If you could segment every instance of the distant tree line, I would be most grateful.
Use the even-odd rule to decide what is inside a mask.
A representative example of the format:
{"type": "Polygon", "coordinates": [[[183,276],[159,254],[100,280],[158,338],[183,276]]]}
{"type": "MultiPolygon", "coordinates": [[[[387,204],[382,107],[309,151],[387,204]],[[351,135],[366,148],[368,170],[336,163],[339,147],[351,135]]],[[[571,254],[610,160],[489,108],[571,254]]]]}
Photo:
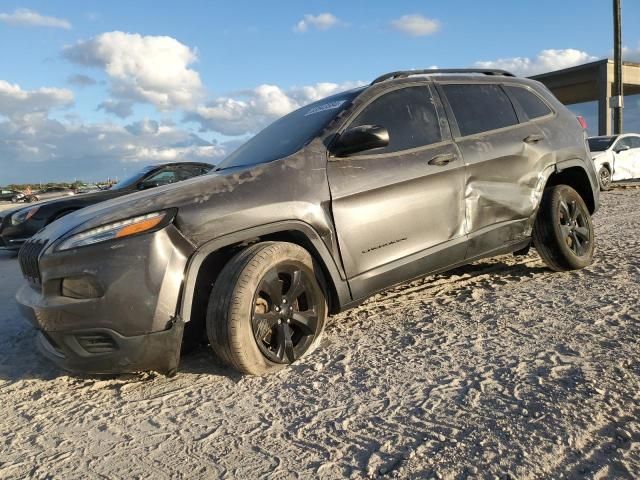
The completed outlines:
{"type": "Polygon", "coordinates": [[[52,187],[61,187],[73,189],[80,189],[88,185],[108,186],[118,182],[110,180],[99,182],[86,182],[77,180],[73,182],[59,182],[39,183],[9,184],[2,188],[10,190],[23,191],[30,188],[32,191],[41,190],[52,187]]]}

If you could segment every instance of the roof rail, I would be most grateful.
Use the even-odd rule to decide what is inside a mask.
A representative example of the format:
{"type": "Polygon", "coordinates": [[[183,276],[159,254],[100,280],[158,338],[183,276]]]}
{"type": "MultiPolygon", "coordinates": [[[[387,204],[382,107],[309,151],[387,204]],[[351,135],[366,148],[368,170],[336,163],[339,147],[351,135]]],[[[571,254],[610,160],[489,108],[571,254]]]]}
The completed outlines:
{"type": "Polygon", "coordinates": [[[507,71],[498,69],[474,69],[471,68],[467,69],[429,69],[415,70],[397,71],[385,74],[375,79],[371,84],[371,85],[392,79],[405,78],[413,75],[444,74],[478,74],[515,77],[515,75],[507,71]]]}

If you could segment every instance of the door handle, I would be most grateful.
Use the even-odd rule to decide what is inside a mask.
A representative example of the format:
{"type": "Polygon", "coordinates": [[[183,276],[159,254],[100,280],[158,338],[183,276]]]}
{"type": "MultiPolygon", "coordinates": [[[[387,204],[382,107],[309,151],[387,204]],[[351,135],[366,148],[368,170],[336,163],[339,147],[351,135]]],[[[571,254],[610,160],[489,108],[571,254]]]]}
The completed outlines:
{"type": "Polygon", "coordinates": [[[440,154],[435,156],[429,160],[428,164],[431,165],[438,166],[442,166],[446,165],[452,161],[457,157],[453,154],[449,153],[445,154],[440,154]]]}
{"type": "Polygon", "coordinates": [[[526,143],[536,143],[544,139],[544,138],[542,135],[538,134],[532,134],[523,139],[523,141],[526,143]]]}

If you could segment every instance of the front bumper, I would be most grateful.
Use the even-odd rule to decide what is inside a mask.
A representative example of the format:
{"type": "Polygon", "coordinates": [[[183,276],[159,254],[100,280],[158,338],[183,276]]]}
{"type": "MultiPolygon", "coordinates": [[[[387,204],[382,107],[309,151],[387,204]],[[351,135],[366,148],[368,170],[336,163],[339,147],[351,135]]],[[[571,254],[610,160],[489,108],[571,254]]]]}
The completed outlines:
{"type": "Polygon", "coordinates": [[[21,266],[30,283],[19,290],[16,297],[24,316],[39,330],[38,345],[45,356],[64,369],[78,372],[107,374],[151,370],[172,374],[178,366],[183,329],[183,323],[176,313],[186,263],[194,248],[172,224],[153,233],[56,253],[48,243],[41,254],[28,246],[45,242],[46,229],[31,240],[20,253],[21,266]],[[36,260],[27,257],[33,250],[36,260]]]}
{"type": "Polygon", "coordinates": [[[184,323],[180,321],[175,323],[166,331],[130,337],[125,337],[112,330],[98,329],[69,332],[39,332],[36,340],[39,351],[60,368],[73,372],[93,374],[114,374],[153,370],[172,376],[177,371],[180,355],[180,348],[184,323]]]}

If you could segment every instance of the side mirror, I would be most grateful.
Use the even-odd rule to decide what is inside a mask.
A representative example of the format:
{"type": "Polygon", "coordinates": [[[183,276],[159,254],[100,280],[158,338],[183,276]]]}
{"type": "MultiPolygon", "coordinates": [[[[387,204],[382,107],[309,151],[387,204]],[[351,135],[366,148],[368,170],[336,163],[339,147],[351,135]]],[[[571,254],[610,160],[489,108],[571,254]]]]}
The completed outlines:
{"type": "Polygon", "coordinates": [[[616,147],[614,151],[616,152],[614,153],[620,153],[624,151],[630,150],[630,146],[628,145],[621,145],[623,146],[616,147]]]}
{"type": "Polygon", "coordinates": [[[373,125],[363,125],[346,130],[337,140],[332,149],[332,154],[338,157],[341,157],[364,151],[385,147],[389,144],[389,133],[387,129],[381,126],[373,125]]]}

